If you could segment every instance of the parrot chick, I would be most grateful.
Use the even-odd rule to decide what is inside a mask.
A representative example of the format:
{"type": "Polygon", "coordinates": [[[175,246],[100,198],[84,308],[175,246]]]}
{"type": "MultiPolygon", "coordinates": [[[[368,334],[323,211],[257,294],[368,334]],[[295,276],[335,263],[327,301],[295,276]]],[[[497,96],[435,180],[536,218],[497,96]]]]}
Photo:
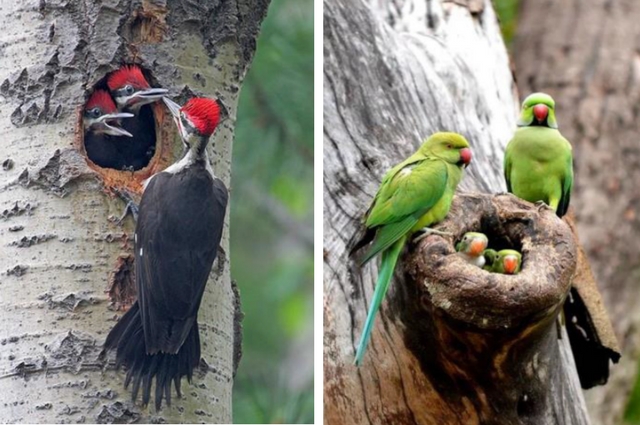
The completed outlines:
{"type": "Polygon", "coordinates": [[[488,239],[486,235],[476,232],[467,232],[456,246],[456,250],[461,257],[468,263],[481,268],[485,265],[485,258],[483,254],[487,247],[488,243],[488,239]]]}
{"type": "Polygon", "coordinates": [[[483,267],[483,270],[490,271],[492,271],[493,265],[496,261],[498,256],[498,252],[493,249],[486,249],[483,251],[483,255],[485,262],[485,263],[483,267]]]}
{"type": "Polygon", "coordinates": [[[507,274],[518,274],[521,268],[522,256],[518,251],[509,249],[505,249],[498,252],[494,260],[491,271],[496,273],[507,274]]]}

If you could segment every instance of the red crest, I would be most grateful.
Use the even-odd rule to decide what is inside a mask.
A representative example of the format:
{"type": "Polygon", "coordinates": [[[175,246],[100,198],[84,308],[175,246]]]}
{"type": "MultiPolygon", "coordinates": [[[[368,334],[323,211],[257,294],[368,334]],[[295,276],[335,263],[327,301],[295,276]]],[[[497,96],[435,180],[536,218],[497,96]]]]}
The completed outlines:
{"type": "Polygon", "coordinates": [[[114,102],[109,93],[105,90],[95,90],[92,94],[86,104],[85,109],[88,110],[98,107],[102,110],[103,113],[111,113],[116,111],[116,106],[114,102]]]}
{"type": "Polygon", "coordinates": [[[126,65],[110,74],[107,79],[107,85],[111,91],[121,88],[128,84],[132,85],[136,89],[146,89],[151,87],[146,80],[140,68],[136,65],[126,65]]]}
{"type": "Polygon", "coordinates": [[[213,133],[219,122],[220,114],[220,108],[216,100],[206,98],[191,98],[180,110],[184,112],[201,134],[205,136],[209,136],[213,133]]]}

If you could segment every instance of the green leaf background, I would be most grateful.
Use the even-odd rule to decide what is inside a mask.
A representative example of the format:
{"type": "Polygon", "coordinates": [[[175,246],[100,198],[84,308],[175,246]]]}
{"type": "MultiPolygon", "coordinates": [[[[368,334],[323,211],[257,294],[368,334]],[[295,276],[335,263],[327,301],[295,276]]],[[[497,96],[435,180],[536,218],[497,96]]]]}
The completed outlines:
{"type": "Polygon", "coordinates": [[[232,276],[240,288],[244,322],[243,355],[235,381],[233,400],[234,423],[313,423],[313,131],[313,0],[273,0],[262,28],[254,61],[242,88],[237,120],[232,169],[231,238],[232,276]]]}

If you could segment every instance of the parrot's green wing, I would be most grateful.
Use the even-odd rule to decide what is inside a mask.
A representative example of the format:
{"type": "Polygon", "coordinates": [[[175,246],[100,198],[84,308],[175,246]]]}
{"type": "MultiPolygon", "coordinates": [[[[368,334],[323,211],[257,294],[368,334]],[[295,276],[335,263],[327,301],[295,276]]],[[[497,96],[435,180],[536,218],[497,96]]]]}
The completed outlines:
{"type": "Polygon", "coordinates": [[[426,158],[415,163],[410,164],[399,170],[385,183],[381,186],[376,197],[376,201],[367,217],[366,227],[377,227],[399,222],[410,216],[415,216],[416,221],[440,199],[445,191],[448,175],[447,168],[443,160],[426,158]]]}
{"type": "MultiPolygon", "coordinates": [[[[371,243],[375,238],[378,230],[374,227],[366,226],[367,219],[376,205],[378,201],[381,192],[380,188],[385,187],[399,171],[408,166],[412,166],[416,163],[423,161],[426,157],[420,153],[416,153],[402,162],[392,168],[384,175],[379,189],[365,214],[364,214],[362,227],[353,240],[349,244],[349,255],[352,255],[363,247],[371,243]]],[[[368,261],[371,257],[366,260],[368,261]]]]}
{"type": "MultiPolygon", "coordinates": [[[[420,154],[414,154],[392,168],[384,175],[377,192],[372,202],[364,217],[366,223],[368,223],[369,217],[379,201],[380,196],[383,191],[382,189],[388,186],[395,176],[402,170],[406,168],[412,168],[418,163],[425,161],[427,158],[420,154]]],[[[368,227],[374,227],[372,226],[367,226],[368,227]]]]}
{"type": "Polygon", "coordinates": [[[407,165],[403,168],[396,170],[395,174],[382,184],[376,196],[376,200],[367,217],[366,227],[378,229],[373,243],[362,260],[362,265],[382,251],[388,248],[396,241],[411,230],[422,216],[440,200],[445,191],[448,174],[447,168],[442,160],[427,158],[407,165]]]}
{"type": "Polygon", "coordinates": [[[562,182],[562,195],[558,207],[557,211],[557,215],[560,217],[564,216],[567,212],[569,207],[572,188],[573,182],[573,161],[572,156],[569,156],[567,162],[567,172],[562,182]]]}
{"type": "Polygon", "coordinates": [[[504,175],[506,183],[508,193],[513,193],[511,186],[510,178],[511,172],[511,167],[512,163],[511,158],[509,146],[512,144],[508,144],[506,150],[505,149],[504,162],[504,175]]]}
{"type": "Polygon", "coordinates": [[[410,216],[399,222],[383,226],[378,229],[374,241],[366,252],[365,256],[361,259],[360,264],[362,265],[366,263],[378,254],[388,248],[404,235],[408,233],[415,224],[417,223],[418,219],[410,216]]]}

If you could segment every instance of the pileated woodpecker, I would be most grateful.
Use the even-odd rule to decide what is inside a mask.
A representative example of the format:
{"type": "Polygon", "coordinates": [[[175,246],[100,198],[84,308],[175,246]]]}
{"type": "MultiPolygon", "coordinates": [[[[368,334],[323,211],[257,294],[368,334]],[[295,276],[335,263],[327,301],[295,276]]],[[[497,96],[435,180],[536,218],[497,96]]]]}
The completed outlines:
{"type": "Polygon", "coordinates": [[[165,98],[166,103],[179,130],[186,152],[181,160],[147,180],[140,204],[135,236],[135,258],[138,299],[110,332],[105,343],[105,349],[117,349],[116,363],[128,365],[125,388],[132,382],[132,397],[134,402],[141,385],[143,404],[149,404],[152,379],[156,379],[155,401],[156,409],[161,407],[163,396],[170,405],[172,380],[180,397],[180,380],[185,374],[189,382],[200,361],[200,345],[197,314],[209,275],[220,244],[228,196],[227,188],[213,173],[207,157],[206,146],[219,121],[219,106],[215,100],[194,97],[182,107],[165,98]]]}
{"type": "Polygon", "coordinates": [[[157,88],[152,88],[145,78],[140,68],[135,65],[126,65],[107,76],[107,85],[117,105],[119,111],[133,113],[136,117],[123,124],[124,129],[133,135],[133,139],[129,139],[127,143],[122,143],[119,147],[119,161],[125,166],[112,168],[137,170],[146,166],[155,152],[156,136],[154,115],[150,104],[161,99],[167,93],[167,89],[157,88]]]}
{"type": "Polygon", "coordinates": [[[117,144],[113,142],[119,138],[126,140],[132,136],[129,132],[119,127],[118,120],[122,118],[130,118],[135,115],[128,113],[118,112],[114,102],[107,91],[103,90],[96,90],[90,97],[85,106],[83,117],[83,124],[85,132],[84,139],[85,148],[88,156],[93,162],[102,167],[107,166],[111,163],[113,157],[117,157],[117,144]]]}

